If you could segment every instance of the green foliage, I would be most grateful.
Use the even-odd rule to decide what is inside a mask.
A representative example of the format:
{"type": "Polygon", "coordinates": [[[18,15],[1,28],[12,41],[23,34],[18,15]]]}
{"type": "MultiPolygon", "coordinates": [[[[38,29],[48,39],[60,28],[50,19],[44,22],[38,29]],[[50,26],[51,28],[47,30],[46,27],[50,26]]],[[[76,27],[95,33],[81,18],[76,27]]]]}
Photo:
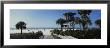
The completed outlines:
{"type": "Polygon", "coordinates": [[[101,29],[101,19],[99,19],[95,21],[95,24],[99,26],[101,29]]]}
{"type": "Polygon", "coordinates": [[[63,14],[67,21],[71,21],[74,17],[75,14],[76,16],[76,13],[71,12],[67,12],[63,14]]]}
{"type": "Polygon", "coordinates": [[[78,10],[78,13],[81,17],[81,21],[83,28],[83,29],[87,29],[89,27],[86,25],[91,25],[92,24],[90,19],[89,16],[92,11],[93,10],[78,10]]]}
{"type": "Polygon", "coordinates": [[[25,29],[26,29],[26,23],[22,21],[18,22],[16,25],[16,29],[21,29],[21,33],[22,35],[22,30],[25,29]]]}
{"type": "Polygon", "coordinates": [[[61,29],[62,31],[63,24],[67,22],[67,21],[61,18],[57,20],[56,23],[57,24],[61,25],[61,29]]]}
{"type": "Polygon", "coordinates": [[[14,34],[10,34],[10,39],[39,39],[42,35],[43,37],[43,32],[41,31],[39,31],[35,33],[24,33],[22,34],[18,33],[14,34]]]}
{"type": "Polygon", "coordinates": [[[55,28],[52,32],[52,33],[57,34],[59,35],[61,31],[62,32],[63,31],[56,29],[55,28]]]}
{"type": "Polygon", "coordinates": [[[22,21],[18,22],[16,25],[16,29],[26,29],[26,23],[22,21]]]}
{"type": "Polygon", "coordinates": [[[99,29],[95,29],[83,30],[69,30],[63,31],[55,29],[56,30],[51,31],[55,34],[65,36],[70,36],[80,39],[101,39],[101,30],[99,29]]]}

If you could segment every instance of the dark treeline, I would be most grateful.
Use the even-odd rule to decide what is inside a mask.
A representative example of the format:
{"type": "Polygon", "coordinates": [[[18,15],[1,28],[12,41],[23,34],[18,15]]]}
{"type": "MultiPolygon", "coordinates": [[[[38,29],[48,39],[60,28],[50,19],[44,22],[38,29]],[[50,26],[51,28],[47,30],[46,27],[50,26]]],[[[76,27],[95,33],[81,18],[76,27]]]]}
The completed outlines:
{"type": "Polygon", "coordinates": [[[90,16],[92,12],[92,10],[77,10],[77,13],[71,12],[67,12],[63,14],[64,18],[59,18],[56,22],[56,24],[60,25],[61,29],[62,30],[55,29],[52,31],[52,35],[57,34],[57,35],[70,36],[80,39],[100,39],[101,37],[101,19],[98,19],[94,22],[93,23],[91,19],[90,16]],[[99,28],[95,27],[94,28],[90,28],[90,25],[94,24],[92,23],[96,24],[99,28]],[[80,31],[79,29],[77,30],[73,30],[75,29],[75,25],[77,25],[78,23],[80,27],[80,31]],[[74,16],[78,13],[80,16],[74,16]],[[64,30],[66,30],[67,31],[63,31],[64,28],[68,28],[64,30]]]}
{"type": "MultiPolygon", "coordinates": [[[[88,28],[90,24],[91,25],[92,25],[91,18],[90,20],[90,15],[92,12],[92,10],[79,10],[77,11],[80,16],[74,16],[77,14],[72,12],[67,12],[63,14],[64,16],[64,18],[60,18],[55,22],[60,25],[61,25],[61,29],[63,29],[63,27],[72,28],[74,29],[75,27],[74,26],[78,24],[80,25],[80,29],[84,29],[82,30],[90,29],[88,28]],[[81,28],[81,27],[82,27],[83,28],[81,28]]],[[[101,19],[99,19],[95,21],[95,25],[96,23],[101,29],[101,19]]]]}

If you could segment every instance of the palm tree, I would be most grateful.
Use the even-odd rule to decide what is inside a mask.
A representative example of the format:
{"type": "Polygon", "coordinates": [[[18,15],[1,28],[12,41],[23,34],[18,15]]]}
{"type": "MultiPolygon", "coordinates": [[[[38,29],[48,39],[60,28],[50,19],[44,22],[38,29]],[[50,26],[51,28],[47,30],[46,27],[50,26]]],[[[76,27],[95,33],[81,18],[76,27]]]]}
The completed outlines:
{"type": "Polygon", "coordinates": [[[92,24],[89,16],[92,11],[90,10],[78,10],[78,14],[82,15],[81,16],[82,23],[83,29],[87,29],[89,24],[90,26],[92,24]]]}
{"type": "Polygon", "coordinates": [[[68,12],[63,14],[65,18],[70,25],[71,27],[71,21],[75,20],[74,19],[74,15],[76,15],[76,13],[68,12]]]}
{"type": "Polygon", "coordinates": [[[22,30],[25,29],[26,29],[26,23],[22,21],[18,22],[16,25],[16,29],[21,29],[21,33],[22,35],[22,30]]]}
{"type": "Polygon", "coordinates": [[[89,24],[90,26],[92,24],[90,19],[84,18],[83,17],[82,22],[83,29],[87,29],[89,24]]]}
{"type": "Polygon", "coordinates": [[[99,26],[101,29],[101,19],[99,19],[95,21],[95,24],[99,26]]]}
{"type": "Polygon", "coordinates": [[[61,31],[63,28],[63,24],[66,23],[66,20],[65,20],[61,18],[57,20],[56,23],[61,25],[61,31]]]}
{"type": "Polygon", "coordinates": [[[74,19],[74,23],[77,24],[79,24],[80,25],[80,29],[81,29],[81,24],[82,22],[80,18],[79,17],[75,17],[74,19]]]}

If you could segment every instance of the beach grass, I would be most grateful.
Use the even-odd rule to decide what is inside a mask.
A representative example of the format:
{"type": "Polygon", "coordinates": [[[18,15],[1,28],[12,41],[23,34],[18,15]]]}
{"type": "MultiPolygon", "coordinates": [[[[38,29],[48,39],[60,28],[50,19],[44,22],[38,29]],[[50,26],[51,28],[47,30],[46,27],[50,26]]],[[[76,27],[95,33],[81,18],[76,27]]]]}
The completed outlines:
{"type": "Polygon", "coordinates": [[[10,39],[39,39],[40,36],[44,36],[43,35],[42,33],[21,33],[23,34],[19,33],[13,33],[15,34],[10,34],[10,39]]]}

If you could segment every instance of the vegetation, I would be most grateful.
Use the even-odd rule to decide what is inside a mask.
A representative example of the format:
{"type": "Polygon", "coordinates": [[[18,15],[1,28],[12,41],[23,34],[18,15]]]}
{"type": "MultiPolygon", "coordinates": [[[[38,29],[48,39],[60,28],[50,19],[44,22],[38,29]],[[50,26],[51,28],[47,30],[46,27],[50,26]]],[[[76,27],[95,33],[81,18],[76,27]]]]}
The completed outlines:
{"type": "Polygon", "coordinates": [[[95,24],[99,26],[101,29],[101,19],[99,19],[95,21],[95,24]]]}
{"type": "Polygon", "coordinates": [[[90,10],[78,10],[78,15],[79,13],[81,17],[81,21],[83,29],[87,29],[88,28],[88,24],[91,25],[92,24],[90,19],[89,16],[92,11],[90,10]]]}
{"type": "MultiPolygon", "coordinates": [[[[90,19],[89,16],[92,11],[90,10],[78,10],[78,15],[79,13],[80,17],[75,17],[76,13],[68,12],[63,14],[65,18],[63,19],[61,18],[56,21],[56,23],[61,25],[61,30],[63,28],[63,24],[65,23],[70,27],[68,28],[73,28],[74,31],[74,26],[75,24],[79,24],[82,25],[83,29],[87,29],[89,24],[90,26],[92,24],[90,19]]],[[[80,25],[80,27],[81,27],[81,26],[80,25]]]]}
{"type": "Polygon", "coordinates": [[[69,23],[70,28],[72,25],[74,29],[74,15],[76,15],[76,13],[68,12],[63,14],[65,18],[65,19],[67,22],[68,23],[69,23]]]}
{"type": "Polygon", "coordinates": [[[100,28],[97,29],[97,28],[91,28],[91,29],[88,28],[89,27],[89,25],[92,25],[91,20],[89,15],[90,15],[90,13],[92,12],[92,10],[78,10],[78,13],[80,16],[75,17],[76,13],[68,12],[63,14],[65,18],[63,19],[63,18],[61,18],[56,21],[56,23],[61,25],[61,30],[55,29],[53,31],[51,31],[52,32],[52,35],[57,34],[57,35],[62,35],[62,36],[72,36],[79,39],[100,39],[101,38],[101,29],[100,28],[101,28],[101,20],[100,19],[95,21],[95,24],[98,25],[100,28]],[[63,31],[63,24],[65,24],[68,25],[69,27],[68,29],[70,29],[70,30],[63,31]],[[74,25],[79,24],[80,25],[80,30],[74,30],[74,25]],[[71,30],[71,27],[73,30],[71,30]],[[82,29],[81,29],[82,26],[82,29]],[[82,30],[83,29],[83,30],[82,30]]]}
{"type": "Polygon", "coordinates": [[[61,29],[62,31],[63,24],[66,23],[66,20],[65,20],[61,18],[57,20],[56,23],[61,25],[61,29]]]}
{"type": "MultiPolygon", "coordinates": [[[[30,33],[22,33],[22,30],[25,29],[26,29],[26,23],[22,21],[18,22],[16,25],[16,29],[21,29],[21,35],[20,33],[10,34],[10,39],[39,39],[40,36],[43,36],[43,32],[41,31],[39,31],[35,33],[33,31],[30,33]]],[[[29,30],[28,29],[28,31],[29,31],[29,30]]]]}
{"type": "Polygon", "coordinates": [[[53,30],[53,34],[55,34],[65,36],[70,36],[80,39],[100,39],[101,37],[101,30],[99,29],[93,28],[95,29],[83,30],[68,30],[64,31],[58,30],[54,29],[56,30],[53,30]]]}
{"type": "Polygon", "coordinates": [[[35,33],[24,33],[21,35],[20,33],[10,34],[10,39],[39,39],[42,35],[43,37],[43,32],[41,31],[39,31],[35,33]]]}
{"type": "MultiPolygon", "coordinates": [[[[62,38],[58,37],[55,35],[54,34],[65,36],[70,36],[80,39],[101,39],[101,19],[96,20],[94,23],[100,27],[98,28],[91,28],[90,30],[89,26],[92,25],[91,18],[90,20],[90,15],[92,11],[93,10],[77,10],[77,13],[69,12],[67,12],[63,14],[64,18],[58,18],[60,19],[56,20],[56,24],[60,25],[61,29],[62,30],[57,29],[51,30],[51,34],[53,37],[61,39],[62,38]],[[76,25],[79,24],[80,25],[80,29],[78,30],[74,30],[75,29],[75,25],[76,25]],[[79,16],[75,16],[78,12],[79,16]],[[66,29],[64,32],[63,30],[66,28],[66,29]],[[71,30],[72,28],[73,30],[71,30]]],[[[22,30],[25,29],[26,29],[26,23],[22,21],[18,22],[16,25],[16,29],[21,29],[21,34],[17,33],[18,34],[11,34],[10,38],[13,39],[22,39],[20,38],[27,39],[39,39],[40,36],[43,36],[43,32],[41,31],[39,31],[35,33],[34,32],[32,33],[22,33],[22,30]]]]}
{"type": "Polygon", "coordinates": [[[21,29],[21,33],[22,35],[22,30],[25,29],[26,29],[26,23],[22,21],[18,22],[16,25],[16,29],[21,29]]]}

